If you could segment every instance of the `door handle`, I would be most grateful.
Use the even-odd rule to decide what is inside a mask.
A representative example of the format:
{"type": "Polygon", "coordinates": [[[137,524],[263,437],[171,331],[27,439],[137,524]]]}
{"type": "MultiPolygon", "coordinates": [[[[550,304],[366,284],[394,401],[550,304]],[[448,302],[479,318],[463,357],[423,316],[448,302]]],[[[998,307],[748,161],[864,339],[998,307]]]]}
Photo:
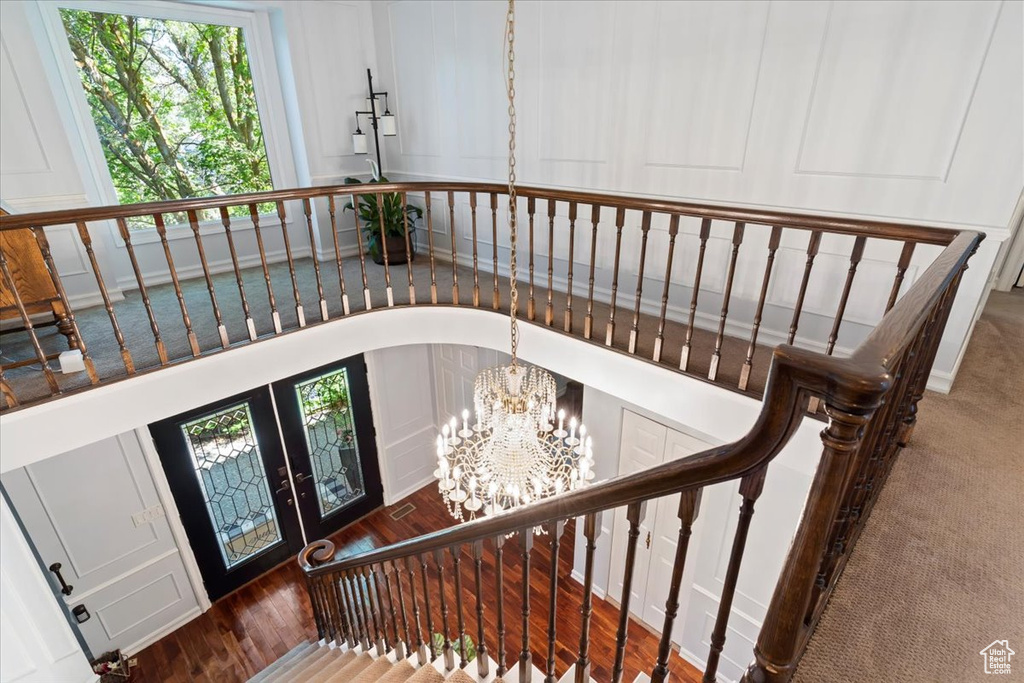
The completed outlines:
{"type": "Polygon", "coordinates": [[[287,479],[283,479],[281,482],[281,488],[275,490],[276,494],[288,496],[286,502],[289,506],[293,505],[293,498],[289,495],[291,491],[291,482],[287,479]]]}
{"type": "Polygon", "coordinates": [[[61,587],[61,593],[66,596],[70,596],[73,591],[73,586],[68,584],[67,584],[60,571],[62,567],[61,563],[57,562],[50,565],[48,569],[56,575],[61,587]]]}
{"type": "Polygon", "coordinates": [[[312,478],[312,476],[308,474],[302,473],[298,473],[295,477],[295,482],[298,484],[312,478]]]}
{"type": "Polygon", "coordinates": [[[647,549],[649,550],[651,546],[652,537],[650,531],[648,531],[646,537],[645,544],[647,549]]]}

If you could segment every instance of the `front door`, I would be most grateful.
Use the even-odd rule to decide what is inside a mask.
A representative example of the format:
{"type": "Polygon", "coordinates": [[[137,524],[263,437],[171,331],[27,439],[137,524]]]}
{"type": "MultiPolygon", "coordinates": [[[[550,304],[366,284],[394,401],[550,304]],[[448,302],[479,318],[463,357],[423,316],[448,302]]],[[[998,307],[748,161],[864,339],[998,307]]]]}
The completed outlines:
{"type": "Polygon", "coordinates": [[[383,496],[370,403],[366,367],[361,355],[275,383],[273,389],[290,463],[298,505],[307,539],[312,540],[324,538],[381,505],[383,496]]]}
{"type": "Polygon", "coordinates": [[[285,561],[300,550],[304,545],[269,388],[262,387],[151,425],[150,429],[159,452],[162,464],[211,600],[215,600],[285,561]]]}

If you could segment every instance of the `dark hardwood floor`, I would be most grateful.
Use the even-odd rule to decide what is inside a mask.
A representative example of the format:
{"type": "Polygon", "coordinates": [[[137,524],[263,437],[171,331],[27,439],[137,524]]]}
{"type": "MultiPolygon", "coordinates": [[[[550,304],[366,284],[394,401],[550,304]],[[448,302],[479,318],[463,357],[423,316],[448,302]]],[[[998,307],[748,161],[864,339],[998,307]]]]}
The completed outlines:
{"type": "MultiPolygon", "coordinates": [[[[302,571],[293,560],[216,602],[209,611],[137,654],[138,668],[133,670],[132,683],[199,681],[220,682],[245,681],[303,641],[317,638],[302,571]]],[[[433,483],[391,507],[378,510],[331,537],[341,555],[357,553],[452,525],[433,483]],[[391,519],[390,512],[409,502],[417,509],[398,520],[391,519]]],[[[579,644],[582,586],[570,577],[573,560],[574,525],[568,523],[559,552],[559,589],[556,616],[556,670],[560,676],[575,663],[579,644]]],[[[548,536],[538,536],[532,553],[530,639],[534,664],[543,670],[546,658],[549,599],[548,580],[551,556],[548,536]]],[[[515,539],[504,548],[506,659],[509,666],[517,660],[521,641],[521,602],[522,568],[515,539]]],[[[613,604],[595,597],[591,627],[592,677],[598,681],[610,681],[619,611],[613,604]]],[[[626,649],[624,681],[632,681],[640,670],[649,673],[656,658],[659,637],[631,620],[626,649]]],[[[493,545],[487,545],[484,561],[485,632],[489,656],[498,657],[494,606],[497,601],[493,545]]],[[[471,555],[465,547],[461,561],[466,631],[476,641],[477,628],[471,555]]],[[[701,673],[673,652],[669,663],[673,681],[698,683],[701,673]]],[[[456,638],[455,603],[450,556],[446,566],[450,637],[456,638]]],[[[430,579],[433,631],[440,631],[440,620],[437,575],[432,569],[430,579]]],[[[416,590],[422,606],[422,586],[417,572],[416,590]]],[[[410,596],[407,575],[402,578],[407,602],[410,596]]]]}

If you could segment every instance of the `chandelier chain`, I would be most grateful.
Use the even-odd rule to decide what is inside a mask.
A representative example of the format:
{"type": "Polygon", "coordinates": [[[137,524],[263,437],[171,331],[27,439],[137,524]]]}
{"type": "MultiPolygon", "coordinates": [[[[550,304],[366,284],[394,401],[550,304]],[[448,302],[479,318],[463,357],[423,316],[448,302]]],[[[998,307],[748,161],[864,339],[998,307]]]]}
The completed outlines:
{"type": "Polygon", "coordinates": [[[519,336],[517,316],[518,308],[517,269],[517,225],[516,162],[516,119],[515,96],[515,0],[509,0],[506,23],[507,65],[506,86],[508,102],[508,131],[509,135],[508,150],[508,220],[510,235],[510,313],[511,335],[511,368],[514,373],[517,369],[517,355],[519,336]]]}

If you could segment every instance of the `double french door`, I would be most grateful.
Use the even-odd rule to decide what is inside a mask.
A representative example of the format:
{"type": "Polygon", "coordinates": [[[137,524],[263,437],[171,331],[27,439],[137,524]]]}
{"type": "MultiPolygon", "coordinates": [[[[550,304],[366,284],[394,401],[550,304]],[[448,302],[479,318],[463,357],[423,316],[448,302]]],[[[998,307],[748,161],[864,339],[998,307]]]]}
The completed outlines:
{"type": "Polygon", "coordinates": [[[287,560],[310,541],[325,537],[382,504],[382,492],[365,366],[361,355],[225,399],[149,426],[211,600],[218,598],[287,560]]]}

